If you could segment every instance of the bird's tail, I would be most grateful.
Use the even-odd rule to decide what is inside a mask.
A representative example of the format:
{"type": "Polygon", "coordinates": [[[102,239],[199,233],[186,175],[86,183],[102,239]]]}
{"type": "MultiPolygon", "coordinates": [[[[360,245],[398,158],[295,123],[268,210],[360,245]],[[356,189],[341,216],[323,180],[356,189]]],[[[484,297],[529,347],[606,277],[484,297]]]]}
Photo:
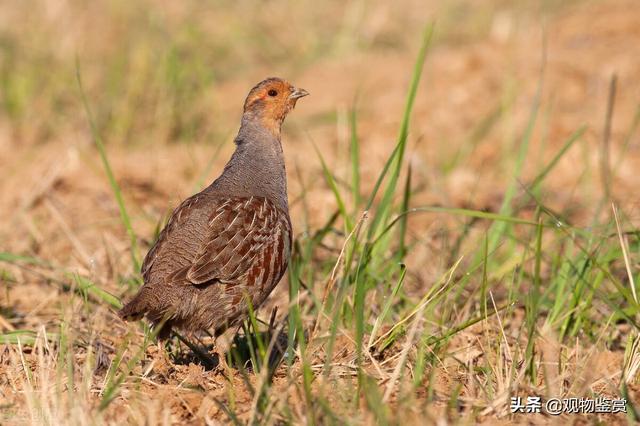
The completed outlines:
{"type": "Polygon", "coordinates": [[[147,313],[148,309],[144,295],[142,289],[133,299],[126,304],[118,311],[118,315],[125,321],[136,321],[141,319],[147,313]]]}
{"type": "Polygon", "coordinates": [[[141,319],[146,315],[153,325],[154,329],[158,328],[156,332],[158,339],[165,340],[169,338],[173,326],[172,315],[168,312],[156,309],[148,304],[148,295],[144,286],[134,298],[118,311],[118,315],[125,321],[137,321],[141,319]]]}

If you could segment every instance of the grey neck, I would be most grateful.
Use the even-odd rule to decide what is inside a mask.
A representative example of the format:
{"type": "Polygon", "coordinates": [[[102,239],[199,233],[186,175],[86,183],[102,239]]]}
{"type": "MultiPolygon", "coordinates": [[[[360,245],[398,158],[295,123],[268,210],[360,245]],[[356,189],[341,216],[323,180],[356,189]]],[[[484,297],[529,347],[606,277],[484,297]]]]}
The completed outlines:
{"type": "Polygon", "coordinates": [[[286,173],[283,153],[279,137],[274,136],[272,132],[262,126],[253,116],[243,116],[241,127],[235,140],[236,149],[221,175],[205,190],[221,195],[256,196],[265,197],[276,204],[283,211],[288,212],[286,173]]]}

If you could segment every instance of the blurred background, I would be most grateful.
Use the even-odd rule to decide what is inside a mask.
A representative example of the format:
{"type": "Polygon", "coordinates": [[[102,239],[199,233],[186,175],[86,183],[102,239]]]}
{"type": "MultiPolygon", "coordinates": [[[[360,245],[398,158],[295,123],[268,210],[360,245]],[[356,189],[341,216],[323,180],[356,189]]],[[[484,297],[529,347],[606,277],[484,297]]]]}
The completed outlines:
{"type": "MultiPolygon", "coordinates": [[[[320,166],[307,155],[313,141],[322,151],[338,177],[348,165],[349,113],[357,109],[364,185],[371,184],[393,145],[401,116],[412,68],[425,25],[435,21],[435,33],[413,115],[410,161],[415,162],[416,185],[425,187],[424,200],[487,207],[499,196],[511,167],[509,154],[529,115],[546,57],[539,124],[527,162],[532,170],[541,165],[547,152],[583,124],[588,126],[585,144],[565,157],[556,174],[557,201],[566,205],[576,196],[589,205],[591,191],[579,191],[581,184],[592,185],[573,166],[583,163],[586,173],[598,173],[598,158],[611,76],[619,76],[612,131],[611,158],[617,162],[637,109],[640,86],[640,16],[632,1],[411,1],[243,1],[96,1],[4,1],[0,7],[0,200],[5,209],[3,239],[27,230],[36,242],[42,238],[36,224],[26,226],[16,215],[16,205],[25,209],[46,178],[65,209],[82,204],[63,214],[72,225],[85,208],[102,207],[95,184],[107,190],[91,139],[87,117],[82,106],[76,73],[80,73],[99,133],[106,145],[127,197],[142,196],[155,188],[178,200],[214,176],[232,150],[245,94],[257,81],[272,75],[286,78],[312,93],[285,123],[285,149],[289,165],[292,200],[302,193],[295,168],[302,164],[300,179],[311,183],[320,166]]],[[[616,163],[613,188],[623,194],[638,187],[633,161],[616,163]]],[[[312,184],[305,190],[320,198],[330,196],[325,185],[312,184]]],[[[637,145],[628,140],[623,155],[637,159],[637,145]]],[[[35,242],[19,237],[22,248],[35,242]]],[[[334,208],[318,202],[314,209],[334,208]]]]}
{"type": "MultiPolygon", "coordinates": [[[[318,148],[340,188],[349,188],[353,164],[350,151],[352,133],[358,138],[362,193],[368,195],[396,143],[416,58],[427,24],[434,23],[434,31],[411,118],[405,163],[411,166],[411,206],[432,205],[498,212],[506,191],[517,175],[516,198],[524,200],[518,215],[531,218],[536,207],[523,188],[553,161],[538,200],[564,220],[582,228],[611,222],[610,200],[619,203],[624,228],[636,229],[640,221],[638,190],[640,183],[640,9],[636,0],[546,0],[540,1],[472,0],[224,1],[98,0],[40,1],[0,0],[0,251],[45,259],[51,268],[35,275],[18,267],[0,268],[0,277],[9,289],[0,301],[0,329],[35,329],[41,324],[58,325],[62,291],[49,283],[72,270],[120,297],[131,288],[118,284],[132,279],[130,243],[95,143],[79,85],[81,80],[92,117],[127,206],[143,255],[172,208],[216,177],[231,154],[247,90],[265,77],[280,76],[311,92],[288,117],[283,128],[283,146],[287,162],[291,216],[297,238],[306,238],[326,223],[338,207],[313,146],[318,148]],[[572,134],[584,130],[567,151],[557,156],[572,134]],[[531,134],[525,156],[519,159],[519,150],[529,130],[531,134]]],[[[481,246],[487,225],[470,231],[467,222],[450,215],[411,216],[409,227],[412,248],[405,260],[409,269],[407,291],[418,298],[461,255],[481,246]]],[[[331,247],[318,249],[317,258],[332,259],[345,237],[338,232],[331,247]]],[[[502,292],[501,271],[510,271],[517,260],[494,270],[498,293],[502,292]]],[[[362,206],[347,198],[348,209],[358,218],[362,206]]],[[[104,322],[114,323],[113,313],[103,308],[104,322]]],[[[627,278],[621,261],[617,263],[622,281],[627,278]]],[[[592,322],[603,320],[598,310],[592,322]]],[[[465,305],[465,315],[476,309],[465,305]]]]}
{"type": "Polygon", "coordinates": [[[407,160],[413,165],[414,203],[496,210],[511,176],[519,139],[535,106],[537,89],[542,87],[537,121],[524,167],[523,182],[550,159],[569,135],[586,124],[583,140],[562,158],[548,182],[547,203],[570,215],[577,224],[592,217],[602,194],[602,145],[611,77],[618,76],[609,148],[612,194],[626,203],[636,202],[628,195],[637,193],[638,139],[636,132],[640,86],[640,15],[633,1],[401,1],[211,1],[97,1],[2,2],[0,19],[0,200],[3,210],[0,238],[5,249],[57,258],[63,264],[86,263],[103,247],[98,224],[119,240],[124,231],[118,224],[117,208],[92,141],[88,117],[82,105],[78,81],[80,75],[94,120],[126,199],[130,199],[134,226],[140,235],[149,235],[166,210],[213,179],[231,154],[246,91],[266,76],[282,76],[312,93],[285,122],[283,138],[289,173],[290,193],[297,229],[322,224],[337,206],[322,176],[320,164],[310,153],[316,144],[339,181],[349,178],[350,116],[356,111],[363,190],[368,192],[394,145],[417,52],[426,23],[435,22],[435,32],[412,117],[407,160]],[[304,217],[294,211],[303,198],[309,201],[304,217]],[[74,230],[76,244],[63,231],[74,230]],[[77,259],[79,245],[85,259],[77,259]]]}
{"type": "MultiPolygon", "coordinates": [[[[95,277],[118,277],[130,268],[129,243],[92,137],[78,82],[81,77],[89,108],[132,217],[134,231],[148,243],[173,206],[217,176],[232,152],[245,95],[254,84],[268,76],[282,76],[311,93],[286,120],[283,136],[294,225],[299,236],[325,223],[337,206],[313,148],[317,146],[341,187],[347,187],[351,165],[349,142],[353,128],[359,139],[362,193],[368,194],[395,144],[416,57],[427,24],[436,24],[412,116],[406,160],[412,167],[412,205],[437,205],[497,211],[513,175],[519,146],[533,113],[536,120],[520,178],[525,183],[555,156],[569,136],[586,125],[582,138],[559,161],[545,183],[544,202],[578,226],[591,225],[594,215],[611,213],[601,203],[605,192],[620,202],[630,221],[638,218],[637,191],[640,154],[637,131],[640,91],[640,12],[632,0],[593,1],[364,1],[137,1],[102,0],[96,1],[1,2],[0,13],[0,202],[3,207],[0,240],[3,250],[40,256],[70,268],[78,267],[95,277]],[[613,75],[618,79],[608,132],[605,125],[613,75]],[[606,155],[610,170],[605,180],[602,165],[606,155]]],[[[411,218],[411,231],[422,249],[411,251],[408,263],[421,266],[419,282],[444,269],[450,260],[443,217],[419,216],[411,218]]]]}

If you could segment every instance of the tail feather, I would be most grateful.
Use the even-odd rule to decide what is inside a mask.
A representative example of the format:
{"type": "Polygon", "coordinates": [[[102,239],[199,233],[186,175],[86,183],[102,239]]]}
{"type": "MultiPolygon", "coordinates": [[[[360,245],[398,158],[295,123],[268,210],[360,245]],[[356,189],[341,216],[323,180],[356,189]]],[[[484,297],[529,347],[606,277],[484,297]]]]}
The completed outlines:
{"type": "Polygon", "coordinates": [[[136,321],[142,319],[147,312],[148,309],[144,300],[141,296],[140,291],[133,299],[126,304],[118,311],[118,315],[125,321],[136,321]]]}
{"type": "Polygon", "coordinates": [[[170,317],[166,312],[163,314],[149,306],[147,302],[147,294],[145,293],[143,288],[133,299],[126,304],[118,311],[118,315],[125,321],[136,321],[140,320],[146,315],[154,327],[161,327],[157,332],[158,339],[165,340],[169,338],[174,324],[170,317]]]}
{"type": "Polygon", "coordinates": [[[174,325],[173,310],[165,310],[158,306],[158,300],[152,297],[151,304],[149,298],[152,294],[147,287],[142,287],[132,300],[125,305],[118,311],[118,315],[125,321],[139,321],[146,315],[148,320],[150,321],[154,328],[161,327],[156,332],[159,340],[165,340],[169,338],[172,329],[174,325]]]}

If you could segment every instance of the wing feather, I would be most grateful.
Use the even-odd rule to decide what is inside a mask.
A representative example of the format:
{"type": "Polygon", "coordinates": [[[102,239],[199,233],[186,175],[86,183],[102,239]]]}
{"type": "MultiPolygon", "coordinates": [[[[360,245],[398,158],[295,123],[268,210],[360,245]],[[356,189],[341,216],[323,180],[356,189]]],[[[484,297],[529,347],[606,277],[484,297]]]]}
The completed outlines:
{"type": "MultiPolygon", "coordinates": [[[[286,254],[279,251],[290,249],[290,225],[287,213],[278,210],[275,205],[263,197],[245,197],[213,198],[209,195],[201,193],[186,200],[175,210],[167,224],[160,234],[157,242],[147,255],[141,268],[145,283],[158,281],[200,285],[216,282],[228,284],[236,284],[245,280],[249,285],[253,284],[258,276],[266,279],[267,272],[260,269],[272,269],[270,265],[262,265],[266,262],[272,263],[285,258],[286,254]],[[271,257],[266,259],[266,253],[271,257]]],[[[280,275],[281,266],[277,265],[274,271],[280,275]]]]}
{"type": "Polygon", "coordinates": [[[213,216],[222,215],[209,227],[207,241],[200,249],[187,276],[188,280],[197,285],[217,280],[224,283],[232,283],[236,282],[246,275],[258,259],[265,246],[278,245],[279,232],[273,232],[283,223],[278,220],[279,215],[284,213],[279,212],[276,207],[265,198],[261,197],[250,197],[233,199],[229,203],[225,203],[213,216]],[[260,210],[269,210],[271,214],[264,214],[256,213],[260,210]]]}

